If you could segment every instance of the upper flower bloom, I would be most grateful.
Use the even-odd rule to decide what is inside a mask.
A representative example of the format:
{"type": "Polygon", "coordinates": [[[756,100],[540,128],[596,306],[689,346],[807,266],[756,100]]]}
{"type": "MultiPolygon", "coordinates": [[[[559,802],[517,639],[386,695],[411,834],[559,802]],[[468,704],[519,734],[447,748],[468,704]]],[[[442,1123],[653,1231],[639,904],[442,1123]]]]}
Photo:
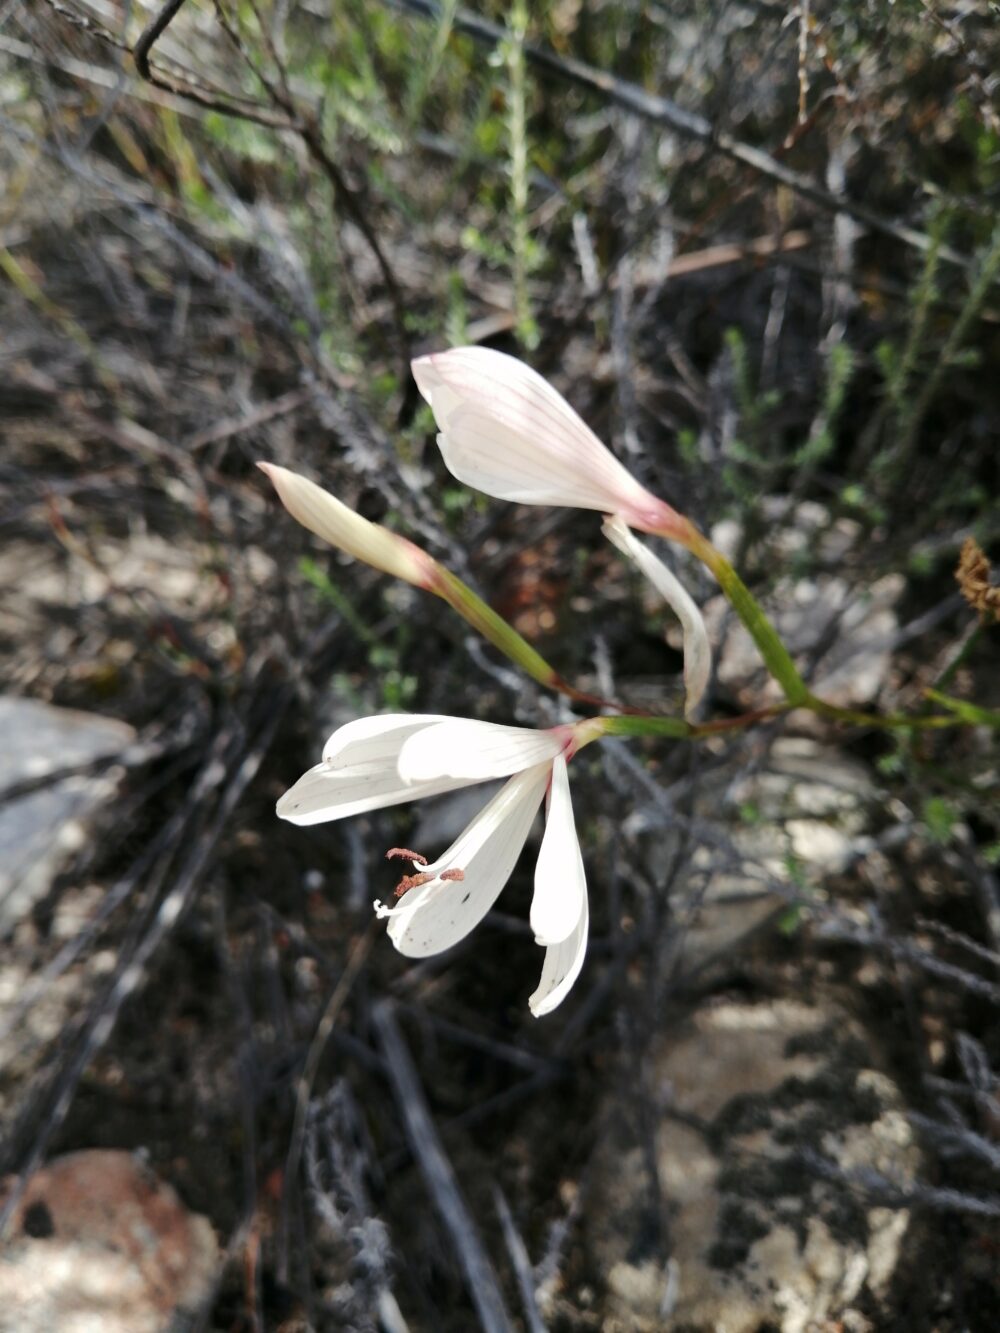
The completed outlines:
{"type": "Polygon", "coordinates": [[[536,868],[531,920],[537,942],[546,946],[541,981],[528,1003],[536,1016],[552,1011],[568,993],[582,966],[588,937],[588,912],[585,876],[569,793],[567,759],[598,732],[586,733],[587,723],[541,731],[438,716],[405,714],[362,718],[337,730],[324,747],[323,762],[306,773],[278,802],[277,813],[292,822],[309,825],[440,793],[502,776],[509,779],[442,856],[421,868],[417,886],[409,889],[393,909],[376,902],[377,913],[390,918],[389,934],[397,950],[410,957],[436,955],[461,940],[490,910],[510,875],[524,845],[540,803],[548,795],[546,826],[536,868]]]}
{"type": "Polygon", "coordinates": [[[671,535],[686,522],[672,508],[642,487],[608,450],[559,393],[531,368],[513,357],[486,348],[464,347],[415,359],[411,367],[421,393],[431,407],[440,431],[437,439],[447,467],[460,481],[497,498],[519,503],[587,508],[621,515],[631,527],[671,535]]]}

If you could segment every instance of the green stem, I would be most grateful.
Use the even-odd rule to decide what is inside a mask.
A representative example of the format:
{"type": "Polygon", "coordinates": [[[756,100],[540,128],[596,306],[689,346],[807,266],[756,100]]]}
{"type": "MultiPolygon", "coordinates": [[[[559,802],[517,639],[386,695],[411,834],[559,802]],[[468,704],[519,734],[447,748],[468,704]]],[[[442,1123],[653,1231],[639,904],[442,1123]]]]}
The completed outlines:
{"type": "Polygon", "coordinates": [[[604,735],[633,737],[640,736],[664,736],[676,739],[690,739],[694,734],[694,727],[680,719],[674,718],[646,716],[612,716],[599,719],[601,724],[600,733],[604,735]]]}
{"type": "Polygon", "coordinates": [[[786,704],[776,704],[730,718],[719,719],[702,723],[690,723],[678,718],[638,715],[607,716],[589,720],[594,723],[595,735],[642,736],[663,736],[675,739],[700,739],[710,736],[743,729],[758,722],[765,721],[790,711],[790,706],[786,704]]]}
{"type": "Polygon", "coordinates": [[[682,540],[689,550],[704,563],[716,579],[725,595],[756,644],[769,671],[781,687],[789,704],[793,706],[808,705],[810,694],[785,645],[761,607],[742,581],[730,563],[694,525],[689,523],[682,540]]]}
{"type": "Polygon", "coordinates": [[[955,722],[973,725],[983,725],[1000,730],[1000,711],[986,709],[966,701],[954,698],[935,689],[928,689],[924,691],[927,697],[950,711],[955,722]]]}
{"type": "Polygon", "coordinates": [[[447,603],[468,623],[532,678],[546,687],[557,688],[561,679],[553,667],[510,625],[457,576],[435,561],[435,567],[428,589],[447,603]]]}
{"type": "Polygon", "coordinates": [[[780,703],[733,717],[698,723],[689,723],[677,718],[638,715],[610,716],[589,720],[599,725],[596,734],[630,737],[654,736],[693,740],[739,730],[789,713],[796,707],[804,707],[817,714],[843,723],[874,728],[919,730],[940,729],[974,723],[1000,727],[1000,714],[928,691],[929,695],[951,711],[947,714],[916,716],[897,714],[880,715],[834,706],[810,694],[801,705],[780,703]]]}
{"type": "Polygon", "coordinates": [[[959,717],[957,711],[953,714],[914,715],[899,713],[892,713],[881,715],[834,705],[810,693],[802,705],[818,715],[848,724],[883,729],[913,729],[922,730],[939,729],[960,724],[963,719],[959,717]]]}
{"type": "Polygon", "coordinates": [[[804,682],[779,634],[724,555],[683,515],[679,526],[660,530],[658,534],[682,544],[707,566],[756,644],[769,671],[785,693],[786,702],[731,719],[692,725],[669,719],[635,717],[608,719],[616,725],[608,729],[608,734],[639,735],[643,734],[693,738],[746,727],[753,723],[800,707],[840,723],[883,729],[930,730],[965,724],[977,724],[1000,728],[1000,714],[928,690],[924,693],[950,711],[946,714],[914,715],[895,713],[881,715],[834,705],[813,694],[804,682]]]}
{"type": "Polygon", "coordinates": [[[479,633],[529,676],[547,688],[554,689],[576,702],[600,709],[621,707],[601,698],[579,690],[570,684],[507,622],[456,575],[435,561],[426,589],[442,599],[479,633]]]}

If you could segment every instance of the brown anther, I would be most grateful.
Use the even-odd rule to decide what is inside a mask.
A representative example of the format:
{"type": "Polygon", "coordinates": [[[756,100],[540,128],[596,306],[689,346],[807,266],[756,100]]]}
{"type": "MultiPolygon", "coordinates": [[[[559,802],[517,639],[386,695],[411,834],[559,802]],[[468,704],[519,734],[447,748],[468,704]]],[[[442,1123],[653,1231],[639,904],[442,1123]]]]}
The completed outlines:
{"type": "Polygon", "coordinates": [[[419,873],[411,876],[404,876],[400,881],[396,887],[394,893],[397,899],[401,897],[409,891],[431,881],[436,878],[433,874],[423,873],[419,873]]]}
{"type": "Polygon", "coordinates": [[[421,873],[403,877],[395,888],[395,896],[397,900],[410,890],[437,879],[448,882],[462,882],[465,877],[464,870],[457,868],[445,870],[436,875],[432,873],[421,873]]]}
{"type": "Polygon", "coordinates": [[[417,864],[424,865],[428,864],[427,858],[419,853],[409,849],[400,847],[392,847],[385,854],[385,859],[408,859],[417,864]]]}

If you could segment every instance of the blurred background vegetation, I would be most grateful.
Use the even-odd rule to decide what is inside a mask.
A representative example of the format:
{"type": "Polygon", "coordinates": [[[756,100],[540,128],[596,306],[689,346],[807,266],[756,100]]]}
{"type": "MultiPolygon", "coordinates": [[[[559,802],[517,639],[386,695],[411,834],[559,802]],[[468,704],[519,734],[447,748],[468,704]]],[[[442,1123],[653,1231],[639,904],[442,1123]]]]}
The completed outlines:
{"type": "MultiPolygon", "coordinates": [[[[280,511],[253,461],[263,457],[308,474],[369,517],[410,535],[471,583],[577,685],[661,712],[679,709],[680,645],[585,514],[505,506],[468,491],[445,472],[408,368],[413,355],[471,341],[518,353],[550,379],[641,480],[724,542],[817,684],[848,704],[920,711],[928,687],[999,708],[998,629],[963,601],[952,574],[965,539],[1000,550],[1000,92],[997,6],[917,0],[494,4],[309,0],[0,0],[0,645],[6,694],[114,717],[136,728],[108,799],[58,876],[4,927],[9,963],[3,1061],[4,1171],[77,1147],[140,1148],[215,1227],[225,1254],[195,1317],[198,1328],[995,1329],[999,1321],[1000,813],[995,730],[885,736],[788,721],[712,746],[610,745],[587,750],[573,779],[595,919],[584,977],[556,1017],[536,1025],[526,1011],[539,960],[526,923],[531,871],[523,865],[489,922],[449,956],[412,965],[368,932],[371,901],[392,887],[384,847],[442,845],[471,809],[448,801],[301,831],[277,824],[272,802],[312,762],[335,724],[381,710],[444,712],[537,726],[562,721],[561,704],[519,678],[434,603],[326,550],[280,511]],[[910,1175],[836,1149],[850,1069],[776,1076],[771,1090],[813,1108],[779,1186],[753,1175],[759,1142],[729,1161],[723,1115],[762,1090],[739,1086],[706,1120],[684,1110],[671,1054],[719,1010],[759,1016],[807,1004],[820,1032],[851,1029],[855,1059],[878,1070],[911,1144],[910,1175]],[[866,1274],[798,1307],[769,1269],[742,1322],[712,1303],[776,1226],[775,1197],[822,1217],[835,1259],[859,1244],[866,1274]],[[672,1125],[697,1123],[720,1161],[712,1219],[692,1241],[684,1192],[664,1165],[672,1125]],[[411,1118],[415,1096],[442,1138],[490,1269],[476,1282],[411,1118]],[[885,1283],[863,1241],[879,1208],[906,1221],[885,1283]],[[631,1207],[610,1197],[608,1143],[636,1168],[631,1207]]],[[[766,686],[704,574],[684,568],[720,648],[711,713],[753,708],[766,686]]]]}

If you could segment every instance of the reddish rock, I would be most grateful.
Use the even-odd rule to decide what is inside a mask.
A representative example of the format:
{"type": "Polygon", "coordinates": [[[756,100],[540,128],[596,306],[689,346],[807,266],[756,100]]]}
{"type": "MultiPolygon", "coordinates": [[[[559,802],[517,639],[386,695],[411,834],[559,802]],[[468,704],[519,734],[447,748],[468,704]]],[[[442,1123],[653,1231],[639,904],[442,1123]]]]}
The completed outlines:
{"type": "MultiPolygon", "coordinates": [[[[187,1211],[173,1189],[134,1156],[126,1152],[93,1150],[67,1154],[34,1173],[17,1207],[0,1248],[0,1333],[155,1333],[161,1333],[174,1315],[196,1307],[209,1293],[219,1251],[208,1220],[187,1211]]],[[[6,1198],[13,1183],[8,1178],[0,1187],[0,1199],[6,1198]]]]}

